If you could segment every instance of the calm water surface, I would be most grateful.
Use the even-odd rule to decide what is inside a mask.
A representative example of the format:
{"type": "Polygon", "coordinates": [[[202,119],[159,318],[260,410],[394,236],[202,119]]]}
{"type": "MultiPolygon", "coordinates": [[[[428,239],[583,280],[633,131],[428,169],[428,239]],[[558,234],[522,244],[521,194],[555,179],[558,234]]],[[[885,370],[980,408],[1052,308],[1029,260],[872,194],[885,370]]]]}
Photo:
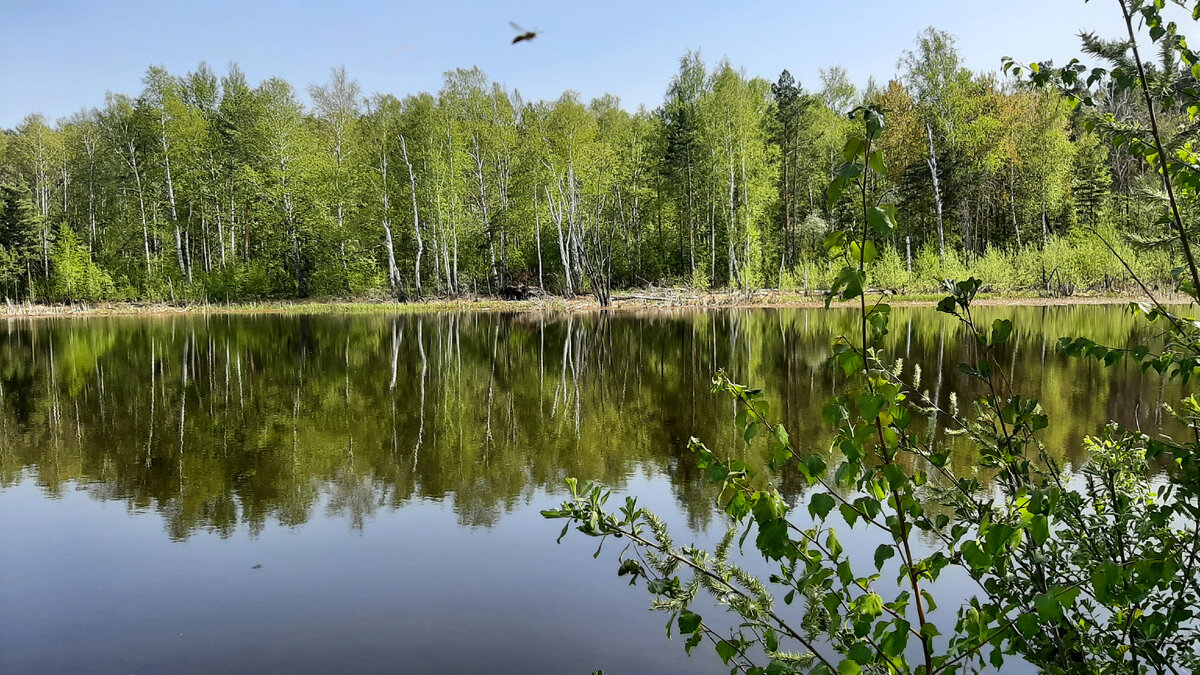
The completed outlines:
{"type": "MultiPolygon", "coordinates": [[[[204,316],[10,321],[0,325],[0,672],[528,672],[685,673],[726,672],[708,651],[690,659],[662,634],[666,616],[648,611],[644,588],[632,589],[615,576],[615,547],[593,561],[594,541],[570,536],[555,546],[559,527],[537,513],[561,501],[566,476],[602,479],[664,515],[680,541],[712,542],[726,528],[685,447],[691,435],[758,466],[763,460],[733,431],[731,401],[710,393],[711,374],[723,367],[737,380],[764,387],[795,438],[816,449],[825,447],[819,407],[839,381],[826,359],[833,336],[854,329],[851,311],[767,310],[558,316],[475,313],[416,316],[204,316]]],[[[1116,346],[1148,334],[1120,307],[980,308],[981,320],[1010,315],[1018,334],[1004,358],[1017,391],[1040,397],[1053,421],[1043,440],[1068,468],[1080,462],[1079,440],[1112,418],[1154,429],[1156,403],[1178,397],[1172,387],[1131,367],[1107,369],[1058,354],[1057,337],[1082,334],[1116,346]]],[[[895,309],[887,352],[941,402],[972,392],[956,365],[971,356],[954,323],[930,309],[895,309]]],[[[802,481],[784,474],[782,488],[791,499],[803,500],[802,481]]],[[[975,463],[966,449],[953,459],[962,471],[975,463]]]]}

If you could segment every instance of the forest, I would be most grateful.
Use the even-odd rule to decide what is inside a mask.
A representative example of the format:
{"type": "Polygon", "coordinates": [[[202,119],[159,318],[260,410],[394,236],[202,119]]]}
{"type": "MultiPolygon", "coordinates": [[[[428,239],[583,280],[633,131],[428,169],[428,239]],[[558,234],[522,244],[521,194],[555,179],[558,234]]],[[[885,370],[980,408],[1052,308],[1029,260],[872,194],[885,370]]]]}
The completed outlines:
{"type": "MultiPolygon", "coordinates": [[[[449,71],[438,93],[366,95],[342,67],[304,93],[277,77],[253,86],[235,64],[222,76],[203,64],[182,76],[151,66],[139,94],[110,93],[103,104],[52,124],[36,113],[0,135],[0,293],[10,302],[152,300],[220,302],[269,298],[420,298],[499,294],[518,286],[560,295],[590,294],[606,305],[615,289],[671,284],[700,290],[777,288],[796,292],[828,288],[834,271],[822,252],[825,237],[852,225],[853,197],[828,201],[825,192],[853,126],[845,114],[860,103],[886,110],[888,125],[880,141],[892,169],[871,187],[895,203],[897,228],[885,241],[870,281],[875,287],[914,292],[937,290],[945,279],[975,273],[996,289],[1068,295],[1078,290],[1110,291],[1128,282],[1128,273],[1093,234],[1102,233],[1149,282],[1166,282],[1172,254],[1154,245],[1166,236],[1160,182],[1143,158],[1103,141],[1093,126],[1098,115],[1112,124],[1137,123],[1146,107],[1103,76],[1081,92],[1097,104],[1080,113],[1074,96],[995,73],[964,68],[951,35],[930,27],[898,58],[895,78],[858,89],[841,66],[821,70],[820,81],[805,87],[784,69],[774,81],[749,76],[726,59],[709,66],[699,53],[684,54],[658,108],[629,111],[611,94],[587,102],[570,90],[554,101],[528,101],[475,69],[449,71]]],[[[1160,82],[1192,81],[1192,74],[1165,52],[1149,73],[1160,82]]],[[[1186,114],[1159,114],[1165,129],[1186,130],[1186,114]]],[[[1085,35],[1084,49],[1103,56],[1105,43],[1085,35]]]]}

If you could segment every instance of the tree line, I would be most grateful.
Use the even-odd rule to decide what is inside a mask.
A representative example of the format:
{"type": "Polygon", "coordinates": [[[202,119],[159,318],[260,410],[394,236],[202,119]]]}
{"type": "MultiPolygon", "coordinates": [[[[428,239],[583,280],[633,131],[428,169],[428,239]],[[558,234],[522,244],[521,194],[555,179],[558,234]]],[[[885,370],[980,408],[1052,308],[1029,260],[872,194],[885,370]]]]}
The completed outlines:
{"type": "MultiPolygon", "coordinates": [[[[524,284],[562,295],[589,293],[606,304],[614,288],[680,283],[696,288],[824,288],[832,273],[820,249],[825,236],[851,225],[852,198],[828,202],[824,189],[840,165],[851,127],[845,113],[862,102],[887,110],[888,127],[880,140],[893,169],[873,187],[893,194],[898,226],[887,241],[880,283],[903,287],[952,276],[944,271],[979,264],[1020,271],[1009,286],[1047,285],[1070,278],[1076,286],[1109,283],[1122,269],[1102,261],[1075,232],[1096,227],[1153,240],[1164,226],[1154,217],[1161,189],[1143,159],[1099,141],[1062,94],[963,67],[952,36],[930,27],[899,58],[896,78],[857,89],[840,66],[822,70],[819,84],[807,90],[785,69],[774,82],[748,75],[723,59],[710,68],[697,52],[684,55],[659,108],[629,111],[611,94],[587,102],[570,90],[554,101],[528,101],[473,69],[447,72],[440,92],[366,96],[343,68],[334,69],[328,82],[308,88],[310,106],[287,81],[273,77],[253,87],[235,64],[221,77],[204,64],[180,76],[152,66],[138,95],[109,93],[103,105],[50,124],[36,113],[0,136],[0,292],[11,301],[154,299],[222,301],[271,297],[421,297],[495,294],[524,284]]],[[[1091,88],[1116,121],[1137,124],[1145,109],[1102,79],[1091,88]]],[[[1164,60],[1161,72],[1186,72],[1164,60]]]]}

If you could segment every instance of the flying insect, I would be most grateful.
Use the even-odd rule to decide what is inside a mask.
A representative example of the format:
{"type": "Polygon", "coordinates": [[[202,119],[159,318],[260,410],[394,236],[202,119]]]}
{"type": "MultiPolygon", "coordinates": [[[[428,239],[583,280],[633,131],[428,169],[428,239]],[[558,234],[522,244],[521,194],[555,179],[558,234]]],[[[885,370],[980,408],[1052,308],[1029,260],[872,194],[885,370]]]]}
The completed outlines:
{"type": "Polygon", "coordinates": [[[530,31],[526,30],[514,22],[509,22],[511,27],[519,34],[512,39],[512,44],[516,44],[523,41],[531,41],[538,36],[538,31],[530,31]]]}

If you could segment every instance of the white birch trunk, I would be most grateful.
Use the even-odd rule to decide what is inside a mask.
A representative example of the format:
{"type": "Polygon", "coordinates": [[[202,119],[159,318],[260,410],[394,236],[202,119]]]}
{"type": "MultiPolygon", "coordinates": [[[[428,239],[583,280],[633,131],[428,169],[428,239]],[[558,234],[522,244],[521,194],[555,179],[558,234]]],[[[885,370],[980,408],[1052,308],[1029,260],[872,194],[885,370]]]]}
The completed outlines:
{"type": "Polygon", "coordinates": [[[417,246],[414,268],[415,289],[416,299],[420,299],[422,293],[421,284],[421,261],[424,249],[424,242],[421,234],[418,211],[417,190],[414,171],[407,152],[405,137],[400,135],[403,156],[407,167],[410,179],[413,213],[413,225],[417,246]]]}

